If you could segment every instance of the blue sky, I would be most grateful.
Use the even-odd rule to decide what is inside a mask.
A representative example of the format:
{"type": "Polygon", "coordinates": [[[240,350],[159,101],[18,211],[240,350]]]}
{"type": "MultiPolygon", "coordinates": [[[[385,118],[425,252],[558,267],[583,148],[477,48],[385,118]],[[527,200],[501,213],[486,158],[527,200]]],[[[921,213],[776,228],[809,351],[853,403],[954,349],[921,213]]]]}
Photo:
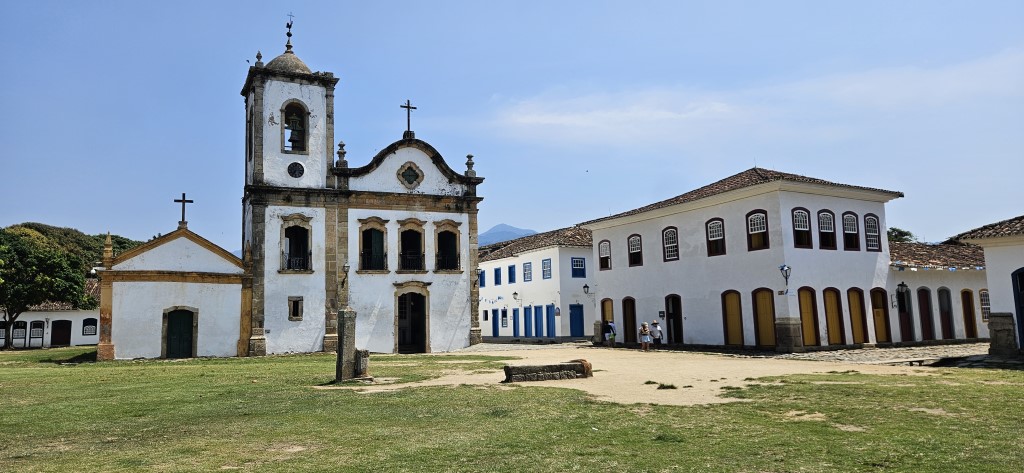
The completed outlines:
{"type": "Polygon", "coordinates": [[[351,165],[364,165],[377,151],[401,137],[406,118],[399,105],[410,98],[415,106],[413,130],[440,151],[455,170],[463,170],[466,153],[473,153],[482,177],[481,231],[501,223],[543,231],[634,208],[693,189],[756,165],[840,182],[903,191],[907,196],[887,205],[888,222],[933,241],[1024,212],[1024,1],[699,2],[683,1],[440,1],[426,2],[212,2],[186,1],[4,2],[0,48],[6,56],[0,80],[0,102],[8,108],[0,122],[0,226],[33,220],[95,233],[109,231],[141,240],[174,230],[181,210],[171,201],[185,192],[197,202],[189,209],[190,228],[231,251],[240,248],[244,142],[242,83],[258,49],[267,61],[284,51],[286,13],[294,13],[294,51],[314,70],[331,71],[341,78],[336,94],[336,139],[345,140],[351,165]]]}

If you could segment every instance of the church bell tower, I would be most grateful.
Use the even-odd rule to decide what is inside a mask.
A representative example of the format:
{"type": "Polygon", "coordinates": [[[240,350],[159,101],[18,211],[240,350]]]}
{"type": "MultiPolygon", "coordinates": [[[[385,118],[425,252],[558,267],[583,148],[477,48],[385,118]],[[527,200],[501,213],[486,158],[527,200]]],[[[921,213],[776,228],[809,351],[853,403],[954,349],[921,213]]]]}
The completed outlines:
{"type": "Polygon", "coordinates": [[[250,67],[241,94],[245,98],[246,136],[245,161],[245,189],[243,199],[243,246],[248,274],[242,284],[251,286],[251,308],[248,319],[241,322],[242,339],[248,338],[248,347],[238,347],[251,356],[282,352],[311,351],[308,342],[303,347],[296,334],[324,333],[322,350],[333,350],[336,346],[336,311],[327,290],[332,273],[327,270],[325,240],[326,205],[323,196],[331,175],[334,134],[334,91],[338,80],[331,72],[314,72],[292,51],[292,21],[288,21],[284,52],[264,65],[261,53],[257,52],[255,64],[250,67]]]}

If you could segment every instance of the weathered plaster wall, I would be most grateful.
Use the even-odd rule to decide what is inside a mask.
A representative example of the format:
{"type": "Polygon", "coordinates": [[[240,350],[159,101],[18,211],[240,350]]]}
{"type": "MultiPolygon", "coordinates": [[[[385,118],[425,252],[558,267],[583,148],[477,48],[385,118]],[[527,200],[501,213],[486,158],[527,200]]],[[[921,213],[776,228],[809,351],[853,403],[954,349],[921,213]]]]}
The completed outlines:
{"type": "Polygon", "coordinates": [[[962,339],[966,337],[961,296],[961,291],[965,289],[972,291],[974,315],[978,338],[987,338],[989,333],[987,324],[983,322],[980,302],[979,291],[986,288],[986,271],[966,270],[952,272],[947,270],[922,270],[914,271],[906,270],[902,271],[894,270],[890,272],[886,287],[887,292],[890,296],[890,326],[894,340],[901,341],[898,309],[892,307],[893,295],[897,294],[897,288],[900,283],[906,283],[911,292],[911,311],[913,322],[914,341],[923,340],[918,295],[918,290],[922,288],[930,289],[931,318],[937,340],[942,337],[939,307],[939,289],[946,288],[950,290],[952,314],[955,338],[962,339]]]}
{"type": "Polygon", "coordinates": [[[177,238],[171,241],[133,257],[114,266],[114,270],[150,270],[173,271],[206,272],[240,274],[244,271],[237,266],[186,238],[177,238]]]}
{"type": "Polygon", "coordinates": [[[263,168],[265,183],[271,185],[310,188],[323,188],[333,146],[327,143],[328,131],[326,121],[327,100],[325,87],[317,85],[309,85],[269,80],[265,84],[263,119],[263,168]],[[292,99],[296,99],[302,102],[309,112],[308,148],[306,153],[285,153],[282,147],[282,111],[284,104],[292,99]],[[303,175],[299,178],[290,177],[286,168],[293,162],[300,162],[305,169],[303,175]],[[270,123],[272,113],[274,122],[270,123]]]}
{"type": "Polygon", "coordinates": [[[235,356],[239,332],[238,320],[241,300],[241,284],[209,284],[174,282],[115,282],[113,287],[111,339],[115,347],[115,355],[117,359],[152,358],[161,357],[163,313],[166,309],[178,306],[185,306],[198,309],[197,356],[215,356],[222,357],[235,356]]]}
{"type": "Polygon", "coordinates": [[[436,195],[461,196],[464,191],[464,186],[456,183],[450,183],[446,177],[439,171],[433,162],[425,153],[418,149],[409,147],[403,147],[384,159],[380,166],[370,173],[363,176],[352,178],[349,185],[352,190],[383,192],[424,194],[436,195]],[[411,190],[401,184],[398,178],[398,172],[406,162],[414,162],[424,176],[423,180],[416,188],[411,190]]]}

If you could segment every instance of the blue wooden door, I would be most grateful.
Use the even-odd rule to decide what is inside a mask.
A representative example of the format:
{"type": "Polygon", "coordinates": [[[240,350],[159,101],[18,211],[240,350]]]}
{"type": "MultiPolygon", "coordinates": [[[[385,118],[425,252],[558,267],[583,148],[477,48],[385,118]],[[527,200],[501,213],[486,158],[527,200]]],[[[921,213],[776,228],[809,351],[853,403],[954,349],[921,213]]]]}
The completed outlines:
{"type": "Polygon", "coordinates": [[[546,306],[547,324],[547,338],[554,338],[556,335],[556,324],[555,309],[555,305],[551,304],[546,306]]]}
{"type": "Polygon", "coordinates": [[[513,336],[514,337],[519,337],[520,335],[519,313],[519,309],[515,308],[512,311],[513,336]]]}
{"type": "Polygon", "coordinates": [[[535,333],[536,337],[544,337],[543,322],[543,306],[534,306],[534,311],[535,333]]]}
{"type": "Polygon", "coordinates": [[[579,304],[572,304],[569,306],[570,310],[570,335],[573,337],[584,337],[584,314],[583,305],[579,304]]]}
{"type": "Polygon", "coordinates": [[[532,307],[528,307],[523,308],[524,313],[525,337],[533,337],[533,332],[532,328],[533,326],[533,319],[532,307]]]}
{"type": "Polygon", "coordinates": [[[491,317],[492,321],[492,336],[496,337],[499,336],[499,329],[500,325],[499,314],[499,309],[492,309],[491,317]]]}

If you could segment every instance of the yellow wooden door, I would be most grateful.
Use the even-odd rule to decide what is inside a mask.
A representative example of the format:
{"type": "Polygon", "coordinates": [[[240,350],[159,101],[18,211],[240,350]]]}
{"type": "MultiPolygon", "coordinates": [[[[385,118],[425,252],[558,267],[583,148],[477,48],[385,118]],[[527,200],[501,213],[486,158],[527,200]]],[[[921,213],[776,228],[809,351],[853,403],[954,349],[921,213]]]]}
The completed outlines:
{"type": "Polygon", "coordinates": [[[723,302],[726,339],[726,345],[743,345],[741,301],[739,293],[733,292],[725,294],[723,302]]]}
{"type": "Polygon", "coordinates": [[[770,290],[764,289],[755,292],[754,296],[755,302],[755,311],[756,325],[758,337],[758,345],[764,347],[775,347],[775,320],[773,295],[770,290]]]}
{"type": "Polygon", "coordinates": [[[614,305],[611,299],[604,299],[601,303],[602,320],[612,322],[614,319],[613,309],[614,305]]]}
{"type": "Polygon", "coordinates": [[[816,346],[820,344],[817,328],[818,324],[816,318],[816,303],[814,291],[808,288],[803,288],[798,291],[799,299],[799,305],[801,321],[803,342],[804,346],[816,346]]]}
{"type": "Polygon", "coordinates": [[[871,292],[871,298],[875,332],[876,338],[876,343],[886,343],[890,342],[889,335],[886,306],[887,302],[886,295],[882,290],[876,289],[871,292]]]}
{"type": "Polygon", "coordinates": [[[853,343],[858,344],[867,342],[866,325],[862,292],[852,289],[848,291],[848,299],[850,314],[850,318],[853,343]]]}
{"type": "Polygon", "coordinates": [[[837,289],[826,289],[824,292],[824,301],[826,316],[826,326],[828,342],[831,345],[839,345],[844,344],[844,336],[842,328],[840,301],[840,295],[837,289]]]}

